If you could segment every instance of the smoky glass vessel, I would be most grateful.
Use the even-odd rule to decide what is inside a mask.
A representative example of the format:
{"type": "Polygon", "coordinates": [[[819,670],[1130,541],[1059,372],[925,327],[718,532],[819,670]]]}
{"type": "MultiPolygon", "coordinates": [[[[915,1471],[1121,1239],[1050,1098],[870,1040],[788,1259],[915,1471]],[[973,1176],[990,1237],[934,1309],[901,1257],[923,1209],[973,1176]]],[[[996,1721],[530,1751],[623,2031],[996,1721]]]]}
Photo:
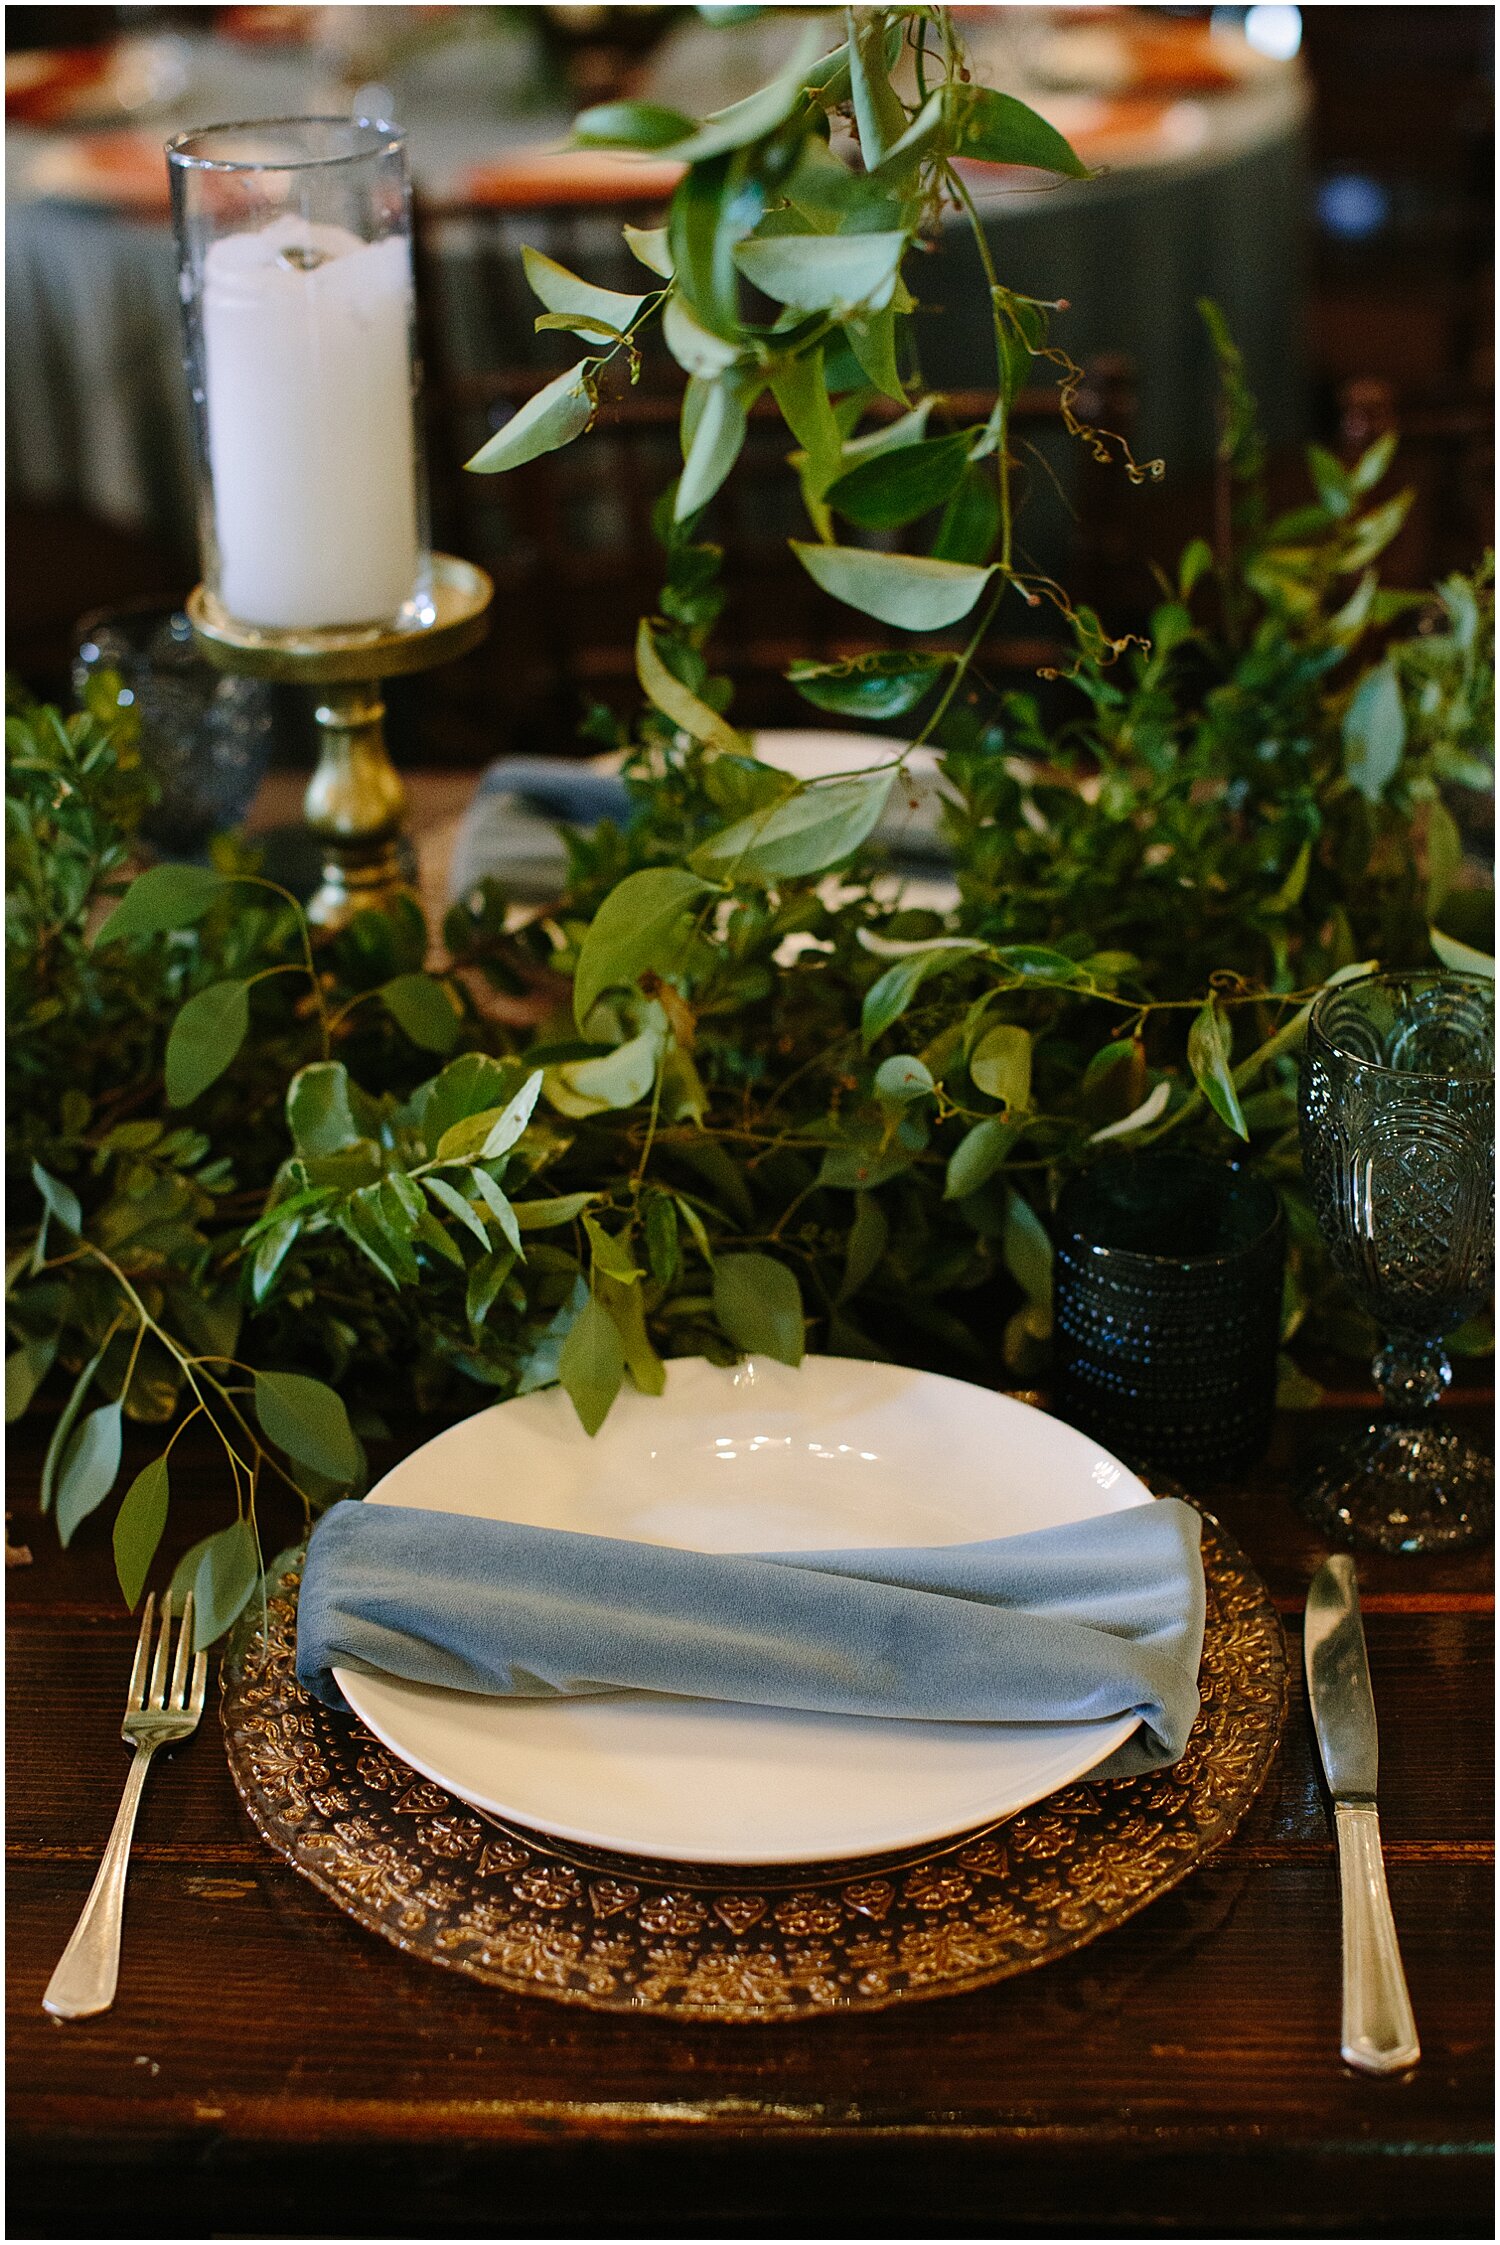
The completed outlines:
{"type": "Polygon", "coordinates": [[[1380,974],[1326,992],[1312,1009],[1301,1073],[1300,1130],[1304,1169],[1317,1219],[1334,1264],[1384,1336],[1372,1369],[1388,1410],[1320,1471],[1301,1497],[1304,1514],[1331,1540],[1355,1547],[1414,1553],[1460,1546],[1487,1536],[1493,1528],[1493,1466],[1435,1410],[1452,1377],[1444,1337],[1484,1308],[1491,1296],[1494,1264],[1494,985],[1451,973],[1380,974]]]}
{"type": "Polygon", "coordinates": [[[1163,1152],[1111,1158],[1068,1181],[1057,1204],[1054,1271],[1055,1407],[1061,1416],[1138,1465],[1158,1467],[1190,1481],[1222,1478],[1255,1463],[1268,1444],[1273,1418],[1282,1299],[1284,1223],[1279,1194],[1267,1180],[1232,1164],[1163,1152]]]}

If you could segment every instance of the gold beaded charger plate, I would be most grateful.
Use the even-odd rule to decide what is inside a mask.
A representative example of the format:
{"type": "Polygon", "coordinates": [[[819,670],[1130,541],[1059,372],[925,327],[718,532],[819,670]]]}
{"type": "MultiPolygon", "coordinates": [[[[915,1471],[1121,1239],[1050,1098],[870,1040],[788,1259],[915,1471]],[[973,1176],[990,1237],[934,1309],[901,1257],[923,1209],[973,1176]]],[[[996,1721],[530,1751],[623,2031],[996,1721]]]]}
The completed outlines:
{"type": "Polygon", "coordinates": [[[1203,1541],[1207,1602],[1199,1716],[1182,1759],[1170,1769],[1115,1783],[1074,1783],[1001,1822],[898,1854],[841,1862],[747,1867],[652,1862],[567,1843],[474,1810],[404,1764],[360,1723],[304,1695],[295,1676],[296,1560],[287,1562],[237,1630],[221,1670],[221,1711],[231,1772],[249,1815],[268,1843],[357,1922],[406,1952],[514,1993],[538,1995],[603,2011],[752,2024],[845,2014],[972,1990],[1037,1966],[1095,1940],[1174,1886],[1232,1835],[1266,1778],[1286,1719],[1287,1667],[1284,1636],[1264,1583],[1226,1531],[1205,1515],[1203,1541]]]}

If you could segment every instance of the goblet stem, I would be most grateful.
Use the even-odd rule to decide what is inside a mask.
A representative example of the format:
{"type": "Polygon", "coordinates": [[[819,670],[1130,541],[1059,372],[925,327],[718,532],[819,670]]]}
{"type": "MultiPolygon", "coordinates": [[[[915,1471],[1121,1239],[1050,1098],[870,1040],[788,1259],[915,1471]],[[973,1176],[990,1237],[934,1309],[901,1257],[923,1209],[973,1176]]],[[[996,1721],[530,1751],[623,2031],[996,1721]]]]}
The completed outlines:
{"type": "Polygon", "coordinates": [[[1388,1408],[1396,1417],[1432,1411],[1452,1381],[1451,1362],[1441,1341],[1407,1331],[1394,1330],[1387,1333],[1383,1345],[1372,1362],[1373,1375],[1388,1408]]]}

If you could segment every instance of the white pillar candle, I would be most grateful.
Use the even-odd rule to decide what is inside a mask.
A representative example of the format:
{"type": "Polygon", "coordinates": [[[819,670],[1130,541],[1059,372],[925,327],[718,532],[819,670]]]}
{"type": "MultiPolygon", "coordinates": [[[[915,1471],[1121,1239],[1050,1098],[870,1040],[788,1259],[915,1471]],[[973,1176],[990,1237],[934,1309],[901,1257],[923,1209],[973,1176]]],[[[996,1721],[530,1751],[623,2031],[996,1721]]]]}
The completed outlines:
{"type": "Polygon", "coordinates": [[[409,332],[412,285],[407,241],[397,236],[367,244],[345,229],[287,216],[260,230],[221,237],[206,252],[203,294],[205,413],[222,605],[234,620],[261,627],[315,629],[391,621],[416,591],[419,552],[409,332]]]}

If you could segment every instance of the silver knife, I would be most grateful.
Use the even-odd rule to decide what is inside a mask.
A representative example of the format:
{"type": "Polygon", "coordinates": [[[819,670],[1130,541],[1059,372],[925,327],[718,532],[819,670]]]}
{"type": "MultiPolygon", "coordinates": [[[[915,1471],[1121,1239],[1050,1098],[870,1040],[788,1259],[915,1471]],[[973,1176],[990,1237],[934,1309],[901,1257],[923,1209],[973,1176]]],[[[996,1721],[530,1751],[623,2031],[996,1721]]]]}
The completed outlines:
{"type": "Polygon", "coordinates": [[[1378,2075],[1409,2068],[1419,2060],[1420,2050],[1388,1897],[1376,1805],[1377,1733],[1354,1561],[1338,1553],[1325,1562],[1308,1589],[1304,1637],[1306,1676],[1316,1735],[1335,1811],[1343,1927],[1343,1982],[1342,2055],[1349,2065],[1378,2075]]]}

